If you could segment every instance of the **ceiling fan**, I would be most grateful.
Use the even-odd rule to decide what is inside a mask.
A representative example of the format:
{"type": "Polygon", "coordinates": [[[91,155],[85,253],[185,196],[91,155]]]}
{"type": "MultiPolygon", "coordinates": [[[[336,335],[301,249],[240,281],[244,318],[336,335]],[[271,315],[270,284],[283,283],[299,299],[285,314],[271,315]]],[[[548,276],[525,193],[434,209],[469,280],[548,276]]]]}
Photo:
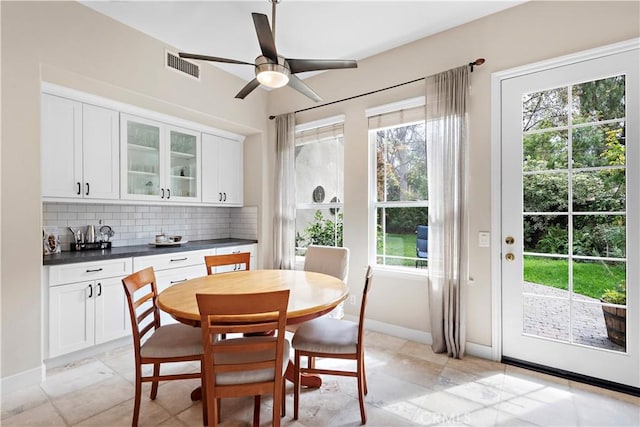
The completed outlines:
{"type": "Polygon", "coordinates": [[[239,91],[235,98],[243,99],[261,84],[271,88],[277,88],[288,85],[316,102],[321,101],[320,97],[295,74],[304,72],[348,68],[357,68],[357,62],[353,60],[305,59],[286,58],[278,54],[275,45],[275,30],[276,6],[281,0],[269,0],[272,4],[272,21],[273,27],[270,28],[268,16],[258,13],[252,13],[253,20],[262,54],[256,58],[253,64],[247,62],[231,59],[188,53],[178,53],[181,58],[193,59],[235,64],[251,65],[255,67],[256,78],[252,80],[239,91]]]}

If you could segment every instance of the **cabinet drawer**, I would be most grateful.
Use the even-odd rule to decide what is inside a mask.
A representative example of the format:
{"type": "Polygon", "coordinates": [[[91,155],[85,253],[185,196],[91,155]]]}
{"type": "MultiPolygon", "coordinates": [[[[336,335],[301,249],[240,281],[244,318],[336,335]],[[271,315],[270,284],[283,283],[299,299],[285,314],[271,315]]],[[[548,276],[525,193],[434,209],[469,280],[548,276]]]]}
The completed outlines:
{"type": "Polygon", "coordinates": [[[73,283],[83,281],[100,279],[128,275],[132,273],[132,258],[118,258],[120,259],[107,260],[92,262],[69,264],[49,267],[49,286],[54,286],[67,283],[73,283]]]}
{"type": "Polygon", "coordinates": [[[217,248],[215,254],[219,255],[245,252],[249,252],[251,257],[255,256],[255,244],[250,244],[248,245],[244,245],[224,247],[217,248]]]}
{"type": "Polygon", "coordinates": [[[152,267],[157,271],[174,268],[197,265],[204,264],[204,257],[211,254],[211,250],[198,250],[200,251],[177,252],[168,254],[139,257],[135,257],[133,260],[133,266],[135,271],[138,271],[148,267],[152,267]]]}

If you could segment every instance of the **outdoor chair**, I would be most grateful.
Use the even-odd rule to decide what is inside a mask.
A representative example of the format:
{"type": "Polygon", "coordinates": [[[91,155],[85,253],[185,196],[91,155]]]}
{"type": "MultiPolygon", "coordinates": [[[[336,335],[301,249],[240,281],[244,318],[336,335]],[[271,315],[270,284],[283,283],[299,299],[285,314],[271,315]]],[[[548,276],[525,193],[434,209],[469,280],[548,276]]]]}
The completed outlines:
{"type": "Polygon", "coordinates": [[[416,255],[417,259],[415,264],[417,269],[418,265],[423,266],[427,266],[428,252],[428,226],[422,225],[418,225],[417,230],[416,251],[416,255]]]}

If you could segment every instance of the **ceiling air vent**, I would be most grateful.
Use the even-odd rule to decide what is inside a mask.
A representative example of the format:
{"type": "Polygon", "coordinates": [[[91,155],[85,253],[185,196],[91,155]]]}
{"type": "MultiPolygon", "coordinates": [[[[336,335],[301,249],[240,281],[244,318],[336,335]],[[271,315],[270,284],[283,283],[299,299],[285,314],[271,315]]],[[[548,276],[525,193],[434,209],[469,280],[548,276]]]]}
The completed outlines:
{"type": "Polygon", "coordinates": [[[166,66],[171,69],[179,71],[199,80],[200,70],[198,65],[194,63],[190,62],[179,57],[178,55],[168,51],[166,51],[166,66]]]}

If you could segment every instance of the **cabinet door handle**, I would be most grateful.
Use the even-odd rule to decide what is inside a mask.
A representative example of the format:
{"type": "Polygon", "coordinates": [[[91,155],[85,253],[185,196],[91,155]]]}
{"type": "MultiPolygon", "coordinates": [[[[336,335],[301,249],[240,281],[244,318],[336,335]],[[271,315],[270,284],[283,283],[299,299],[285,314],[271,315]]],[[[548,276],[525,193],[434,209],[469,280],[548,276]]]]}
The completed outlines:
{"type": "Polygon", "coordinates": [[[170,194],[170,189],[167,189],[167,200],[170,199],[171,195],[170,194]]]}
{"type": "Polygon", "coordinates": [[[222,193],[219,193],[219,201],[222,201],[222,193]]]}
{"type": "Polygon", "coordinates": [[[86,186],[86,191],[85,195],[87,195],[88,196],[90,192],[90,185],[87,181],[86,186]]]}
{"type": "Polygon", "coordinates": [[[78,187],[77,191],[77,195],[80,195],[81,193],[81,183],[79,182],[77,182],[77,187],[78,187]]]}
{"type": "Polygon", "coordinates": [[[222,201],[226,201],[227,199],[227,197],[226,192],[222,194],[224,194],[224,200],[222,201]]]}
{"type": "Polygon", "coordinates": [[[100,268],[96,269],[88,269],[87,268],[86,273],[96,272],[99,272],[103,270],[103,268],[100,268]]]}
{"type": "Polygon", "coordinates": [[[89,296],[88,298],[92,298],[93,294],[93,287],[90,283],[89,287],[90,291],[89,296]]]}
{"type": "Polygon", "coordinates": [[[99,283],[97,284],[98,288],[98,291],[97,296],[101,296],[102,290],[101,283],[99,283]]]}
{"type": "Polygon", "coordinates": [[[162,195],[161,193],[161,198],[164,198],[165,192],[164,188],[161,189],[162,195]]]}
{"type": "Polygon", "coordinates": [[[173,262],[184,261],[188,259],[187,257],[183,257],[185,258],[174,259],[170,259],[170,262],[173,262]]]}
{"type": "Polygon", "coordinates": [[[170,281],[170,284],[174,284],[186,281],[187,280],[186,278],[184,279],[174,281],[170,281]]]}

